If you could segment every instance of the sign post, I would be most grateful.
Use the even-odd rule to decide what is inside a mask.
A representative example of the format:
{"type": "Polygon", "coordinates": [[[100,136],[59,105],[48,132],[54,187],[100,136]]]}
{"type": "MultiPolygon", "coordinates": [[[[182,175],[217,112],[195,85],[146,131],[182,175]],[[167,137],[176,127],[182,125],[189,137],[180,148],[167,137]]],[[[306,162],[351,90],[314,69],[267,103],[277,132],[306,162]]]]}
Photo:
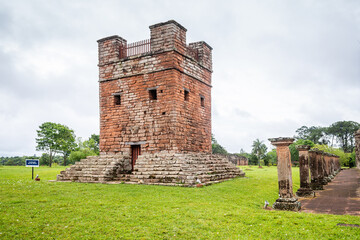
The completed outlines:
{"type": "Polygon", "coordinates": [[[26,159],[26,167],[32,167],[32,179],[34,179],[34,167],[39,167],[39,160],[37,159],[26,159]]]}

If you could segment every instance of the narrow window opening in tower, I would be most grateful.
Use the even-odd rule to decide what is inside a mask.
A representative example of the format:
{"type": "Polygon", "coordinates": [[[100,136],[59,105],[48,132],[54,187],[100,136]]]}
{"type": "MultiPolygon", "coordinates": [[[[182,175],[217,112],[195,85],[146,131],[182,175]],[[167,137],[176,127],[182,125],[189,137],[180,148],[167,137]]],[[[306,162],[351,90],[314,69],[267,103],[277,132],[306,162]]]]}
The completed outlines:
{"type": "Polygon", "coordinates": [[[153,90],[149,90],[149,96],[150,100],[157,100],[157,90],[155,89],[151,89],[153,90]]]}
{"type": "Polygon", "coordinates": [[[185,101],[189,101],[189,91],[188,90],[184,90],[184,99],[185,101]]]}
{"type": "Polygon", "coordinates": [[[200,98],[201,107],[205,107],[205,104],[204,101],[205,103],[204,99],[205,99],[202,95],[200,98]]]}
{"type": "Polygon", "coordinates": [[[121,96],[119,95],[114,95],[114,104],[117,105],[121,105],[121,96]]]}

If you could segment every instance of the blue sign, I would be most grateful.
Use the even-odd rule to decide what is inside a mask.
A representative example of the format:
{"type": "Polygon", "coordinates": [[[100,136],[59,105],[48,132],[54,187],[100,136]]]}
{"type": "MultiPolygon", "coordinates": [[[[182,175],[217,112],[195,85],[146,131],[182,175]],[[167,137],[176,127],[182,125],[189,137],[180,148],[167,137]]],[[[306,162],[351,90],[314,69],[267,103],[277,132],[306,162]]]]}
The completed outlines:
{"type": "Polygon", "coordinates": [[[26,167],[39,167],[39,160],[37,159],[26,159],[26,167]]]}

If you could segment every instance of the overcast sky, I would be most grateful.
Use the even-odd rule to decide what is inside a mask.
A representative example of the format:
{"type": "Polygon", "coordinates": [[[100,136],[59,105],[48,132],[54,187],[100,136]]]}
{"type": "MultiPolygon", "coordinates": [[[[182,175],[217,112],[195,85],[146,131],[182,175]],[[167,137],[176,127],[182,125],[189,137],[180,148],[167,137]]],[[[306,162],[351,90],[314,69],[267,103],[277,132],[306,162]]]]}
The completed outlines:
{"type": "Polygon", "coordinates": [[[76,136],[86,139],[93,133],[99,134],[98,74],[97,59],[97,40],[112,35],[118,35],[132,42],[150,38],[149,25],[174,19],[187,29],[187,42],[204,41],[213,47],[212,129],[219,143],[230,152],[250,151],[253,140],[259,138],[269,146],[268,137],[294,136],[296,129],[304,125],[327,126],[336,121],[347,120],[360,122],[360,0],[352,0],[254,1],[142,0],[99,0],[35,1],[0,0],[0,156],[42,154],[35,151],[36,131],[41,123],[49,121],[64,124],[75,131],[76,136]]]}

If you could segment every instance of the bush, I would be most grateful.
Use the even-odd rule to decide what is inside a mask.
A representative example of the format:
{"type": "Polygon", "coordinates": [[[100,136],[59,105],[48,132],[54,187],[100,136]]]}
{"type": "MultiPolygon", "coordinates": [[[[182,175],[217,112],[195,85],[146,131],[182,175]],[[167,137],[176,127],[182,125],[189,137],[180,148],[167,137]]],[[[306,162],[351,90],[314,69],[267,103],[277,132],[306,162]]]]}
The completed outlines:
{"type": "Polygon", "coordinates": [[[68,164],[74,164],[76,162],[82,160],[80,159],[84,159],[88,156],[93,156],[98,155],[95,152],[89,149],[84,149],[76,151],[71,152],[71,153],[68,159],[68,164]]]}
{"type": "Polygon", "coordinates": [[[326,152],[331,153],[336,155],[340,157],[339,158],[341,166],[349,167],[350,166],[350,162],[351,156],[352,153],[344,153],[344,151],[342,149],[330,147],[327,145],[321,145],[317,144],[313,147],[326,152]]]}

